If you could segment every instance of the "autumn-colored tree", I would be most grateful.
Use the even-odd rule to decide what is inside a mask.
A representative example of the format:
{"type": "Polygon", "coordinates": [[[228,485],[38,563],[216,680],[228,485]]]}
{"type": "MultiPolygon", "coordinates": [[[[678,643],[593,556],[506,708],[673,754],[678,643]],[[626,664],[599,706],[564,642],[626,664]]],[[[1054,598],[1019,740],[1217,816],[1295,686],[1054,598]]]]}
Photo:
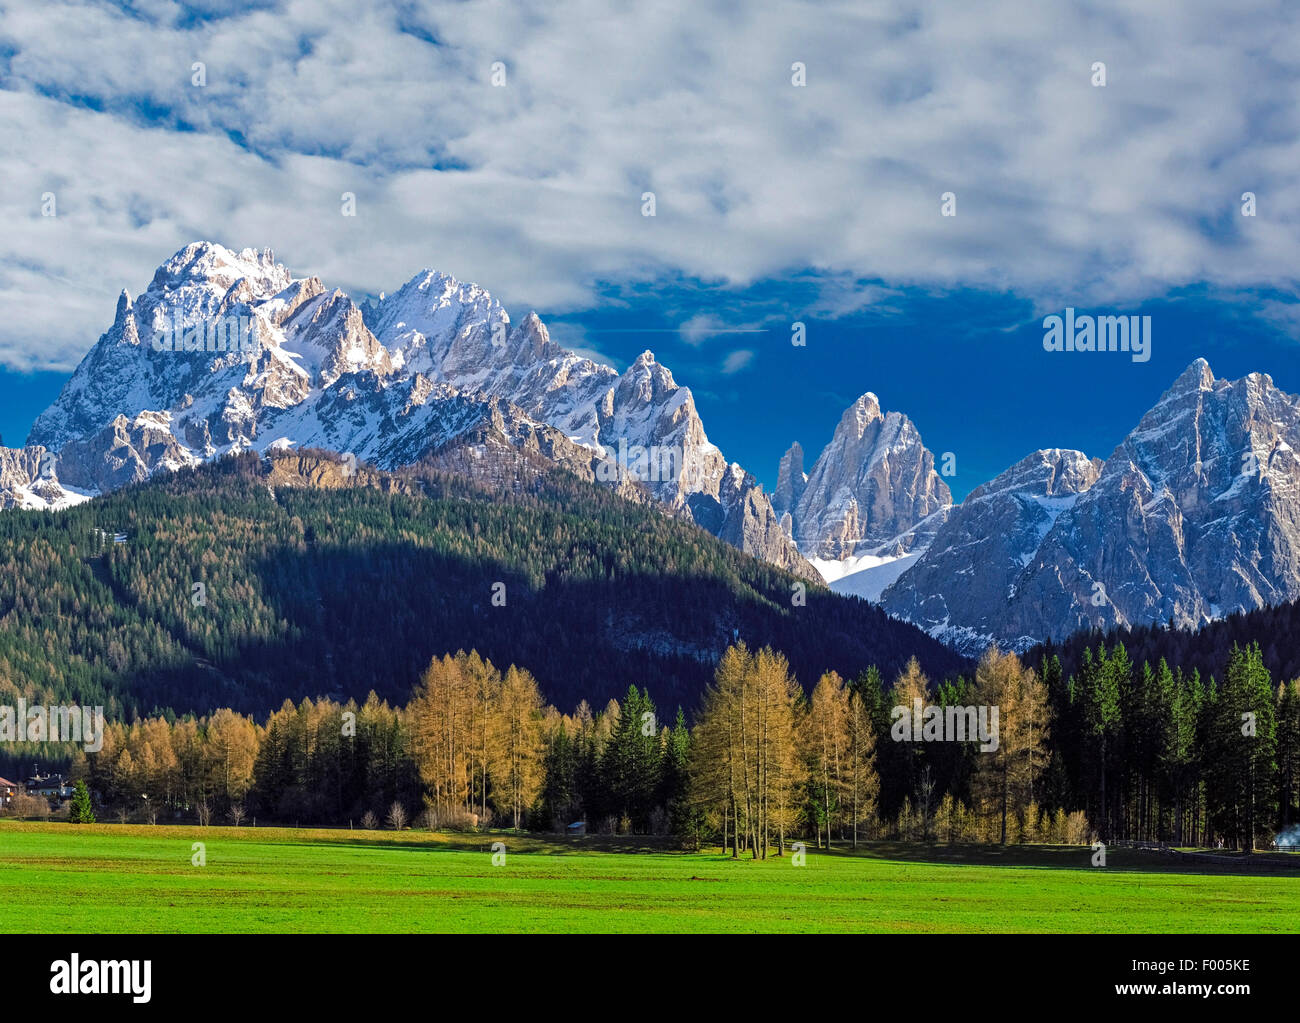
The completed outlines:
{"type": "Polygon", "coordinates": [[[913,656],[896,679],[886,699],[890,725],[890,738],[882,757],[882,771],[886,776],[896,800],[910,799],[914,807],[923,775],[926,751],[921,735],[913,735],[910,740],[896,738],[893,727],[902,713],[910,717],[913,713],[915,702],[919,700],[923,708],[930,703],[930,684],[917,659],[913,656]]]}
{"type": "Polygon", "coordinates": [[[830,848],[833,825],[841,820],[847,787],[848,750],[850,739],[850,694],[838,673],[832,671],[822,675],[811,696],[808,712],[803,721],[803,743],[808,758],[813,802],[816,809],[817,841],[821,847],[823,828],[826,836],[826,846],[830,848]]]}
{"type": "Polygon", "coordinates": [[[493,707],[491,733],[489,773],[493,789],[493,802],[501,810],[510,814],[515,828],[520,828],[525,810],[534,802],[542,788],[544,745],[542,727],[543,702],[535,680],[527,671],[511,665],[506,673],[493,707]]]}
{"type": "Polygon", "coordinates": [[[976,672],[976,698],[981,707],[987,707],[990,723],[994,707],[998,713],[997,749],[977,754],[973,788],[986,813],[996,819],[1000,843],[1007,844],[1009,831],[1008,822],[1012,815],[1019,821],[1034,799],[1035,784],[1047,762],[1046,744],[1050,733],[1049,707],[1047,690],[1034,671],[1023,666],[1016,654],[991,648],[981,660],[976,672]]]}
{"type": "Polygon", "coordinates": [[[760,747],[763,835],[761,855],[765,858],[771,843],[771,832],[775,829],[778,854],[783,856],[789,834],[796,824],[798,795],[806,782],[807,774],[806,762],[799,749],[800,709],[803,693],[784,656],[765,647],[757,654],[756,663],[763,692],[761,743],[760,747]]]}
{"type": "Polygon", "coordinates": [[[243,799],[251,786],[258,739],[256,727],[251,720],[226,708],[216,711],[207,719],[204,749],[205,770],[213,781],[214,789],[229,804],[243,799]]]}
{"type": "Polygon", "coordinates": [[[879,795],[879,778],[876,768],[876,728],[871,707],[860,691],[855,689],[850,694],[848,710],[848,740],[846,749],[845,786],[846,809],[852,832],[852,846],[857,849],[860,823],[874,819],[879,795]]]}
{"type": "Polygon", "coordinates": [[[467,805],[470,800],[472,697],[466,671],[467,656],[462,652],[455,656],[447,655],[430,663],[407,709],[414,755],[422,783],[428,791],[431,802],[441,815],[467,805]]]}
{"type": "Polygon", "coordinates": [[[720,661],[713,685],[708,688],[690,754],[692,790],[697,805],[704,811],[720,811],[723,819],[723,843],[731,846],[733,858],[746,848],[754,858],[766,858],[775,826],[779,850],[784,848],[785,832],[798,788],[803,780],[797,740],[796,702],[801,693],[784,657],[766,648],[752,655],[742,642],[727,649],[720,661]]]}
{"type": "Polygon", "coordinates": [[[192,717],[176,721],[171,728],[171,744],[177,767],[177,799],[182,806],[193,808],[203,804],[210,794],[204,769],[203,746],[197,721],[192,717]]]}
{"type": "Polygon", "coordinates": [[[458,655],[462,673],[468,718],[466,724],[466,753],[471,805],[477,806],[481,815],[486,816],[489,791],[489,763],[492,757],[493,702],[500,690],[501,675],[491,663],[472,650],[467,656],[458,655]]]}

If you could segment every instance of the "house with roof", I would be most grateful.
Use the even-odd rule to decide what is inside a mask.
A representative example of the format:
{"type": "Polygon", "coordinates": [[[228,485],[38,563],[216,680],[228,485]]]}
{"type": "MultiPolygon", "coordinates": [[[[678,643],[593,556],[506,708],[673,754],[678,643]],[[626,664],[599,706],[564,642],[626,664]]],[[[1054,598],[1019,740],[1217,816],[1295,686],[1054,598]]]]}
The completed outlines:
{"type": "Polygon", "coordinates": [[[10,806],[14,797],[20,793],[20,789],[17,783],[10,781],[3,777],[0,777],[0,806],[10,806]]]}
{"type": "Polygon", "coordinates": [[[52,774],[40,775],[38,767],[34,774],[26,780],[24,788],[29,795],[37,795],[61,802],[72,797],[75,787],[60,774],[52,774]]]}

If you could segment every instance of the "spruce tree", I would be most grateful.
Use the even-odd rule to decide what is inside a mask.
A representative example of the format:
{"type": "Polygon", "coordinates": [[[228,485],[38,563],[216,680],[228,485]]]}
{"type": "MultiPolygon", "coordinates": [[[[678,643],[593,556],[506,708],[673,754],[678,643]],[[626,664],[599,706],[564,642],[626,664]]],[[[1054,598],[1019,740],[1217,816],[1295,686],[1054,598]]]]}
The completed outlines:
{"type": "Polygon", "coordinates": [[[1300,704],[1300,680],[1280,685],[1277,720],[1278,751],[1279,824],[1282,830],[1289,830],[1300,818],[1297,809],[1297,801],[1300,796],[1300,704]]]}
{"type": "Polygon", "coordinates": [[[1257,643],[1243,648],[1233,645],[1208,730],[1203,767],[1211,819],[1217,830],[1245,852],[1252,852],[1259,836],[1270,829],[1276,817],[1276,762],[1277,744],[1275,695],[1257,643]]]}
{"type": "Polygon", "coordinates": [[[89,791],[84,780],[78,780],[75,785],[74,793],[70,806],[69,819],[70,823],[85,824],[95,824],[95,817],[91,803],[89,791]]]}

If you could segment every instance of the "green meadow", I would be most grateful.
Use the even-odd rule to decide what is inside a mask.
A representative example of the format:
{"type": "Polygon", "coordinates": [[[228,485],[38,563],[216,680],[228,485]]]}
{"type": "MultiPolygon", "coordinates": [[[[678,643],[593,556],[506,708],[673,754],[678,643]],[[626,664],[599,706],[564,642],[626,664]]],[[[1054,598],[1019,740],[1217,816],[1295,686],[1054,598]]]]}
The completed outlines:
{"type": "Polygon", "coordinates": [[[805,866],[794,866],[790,857],[733,861],[715,849],[692,854],[651,847],[632,839],[551,840],[506,832],[472,835],[293,829],[43,824],[0,821],[0,931],[7,932],[946,932],[1294,932],[1300,929],[1300,870],[1265,872],[1245,867],[1191,867],[1155,853],[1111,849],[1106,868],[1093,867],[1088,847],[989,847],[872,843],[855,852],[807,850],[805,866]],[[206,865],[194,865],[194,842],[203,842],[206,865]],[[506,851],[494,866],[492,844],[500,842],[506,851]]]}

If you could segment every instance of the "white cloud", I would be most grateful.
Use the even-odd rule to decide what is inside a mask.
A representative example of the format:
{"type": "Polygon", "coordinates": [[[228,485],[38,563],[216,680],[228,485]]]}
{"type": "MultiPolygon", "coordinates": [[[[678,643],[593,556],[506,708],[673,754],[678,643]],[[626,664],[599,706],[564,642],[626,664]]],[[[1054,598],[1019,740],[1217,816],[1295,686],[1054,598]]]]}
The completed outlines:
{"type": "Polygon", "coordinates": [[[7,5],[0,26],[0,272],[0,364],[67,368],[110,323],[117,290],[143,288],[162,259],[197,237],[272,249],[296,271],[368,293],[393,289],[426,264],[491,287],[520,315],[519,302],[549,313],[587,306],[599,281],[646,282],[682,274],[738,284],[813,269],[828,277],[824,311],[850,311],[890,296],[843,286],[845,281],[1011,290],[1042,307],[1143,298],[1187,283],[1292,288],[1300,261],[1300,110],[1286,101],[1300,78],[1300,9],[1278,0],[1243,0],[1228,11],[1171,2],[1040,4],[770,2],[758,9],[694,0],[664,0],[630,17],[607,2],[416,5],[300,0],[189,20],[175,4],[148,3],[133,17],[104,4],[7,5]],[[57,221],[38,215],[43,191],[58,195],[57,221]],[[1241,218],[1239,195],[1255,191],[1260,215],[1241,218]],[[342,191],[358,194],[358,217],[339,216],[342,191]],[[807,64],[807,88],[791,87],[790,63],[807,64]],[[1089,85],[1093,61],[1107,62],[1107,87],[1089,85]],[[642,191],[656,192],[657,217],[640,216],[642,191]],[[190,86],[193,61],[207,64],[208,87],[190,86]],[[939,216],[944,191],[957,193],[958,216],[939,216]],[[488,82],[494,60],[508,65],[506,88],[488,82]]]}
{"type": "Polygon", "coordinates": [[[680,327],[680,333],[683,341],[693,346],[697,346],[712,338],[729,331],[728,324],[719,317],[711,313],[702,313],[691,317],[680,327]]]}
{"type": "Polygon", "coordinates": [[[755,356],[755,352],[748,349],[738,349],[728,354],[722,365],[721,373],[729,375],[736,373],[750,365],[755,356]]]}

